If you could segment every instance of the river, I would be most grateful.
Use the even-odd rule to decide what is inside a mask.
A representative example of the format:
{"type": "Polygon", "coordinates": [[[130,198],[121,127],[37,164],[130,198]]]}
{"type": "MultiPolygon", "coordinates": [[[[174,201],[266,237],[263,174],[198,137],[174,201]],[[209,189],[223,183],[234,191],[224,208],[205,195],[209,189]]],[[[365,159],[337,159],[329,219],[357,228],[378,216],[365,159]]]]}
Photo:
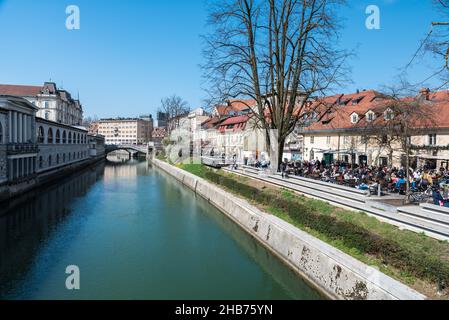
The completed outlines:
{"type": "Polygon", "coordinates": [[[8,203],[0,203],[0,299],[169,299],[263,299],[321,299],[320,295],[271,253],[211,205],[158,169],[153,168],[146,163],[134,160],[126,162],[107,162],[69,177],[55,184],[40,189],[8,203]],[[68,265],[76,265],[80,271],[80,290],[67,290],[65,283],[68,276],[65,272],[68,265]]]}

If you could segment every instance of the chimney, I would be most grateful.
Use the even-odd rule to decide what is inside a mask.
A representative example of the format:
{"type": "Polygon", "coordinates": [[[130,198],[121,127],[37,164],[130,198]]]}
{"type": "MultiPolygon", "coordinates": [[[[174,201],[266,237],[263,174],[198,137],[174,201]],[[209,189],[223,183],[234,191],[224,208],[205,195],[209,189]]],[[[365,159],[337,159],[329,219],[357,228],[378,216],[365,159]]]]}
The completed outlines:
{"type": "Polygon", "coordinates": [[[429,101],[430,99],[430,89],[428,88],[422,88],[420,91],[420,96],[424,98],[425,100],[429,101]]]}
{"type": "Polygon", "coordinates": [[[360,90],[358,88],[356,92],[358,95],[360,92],[360,90]]]}

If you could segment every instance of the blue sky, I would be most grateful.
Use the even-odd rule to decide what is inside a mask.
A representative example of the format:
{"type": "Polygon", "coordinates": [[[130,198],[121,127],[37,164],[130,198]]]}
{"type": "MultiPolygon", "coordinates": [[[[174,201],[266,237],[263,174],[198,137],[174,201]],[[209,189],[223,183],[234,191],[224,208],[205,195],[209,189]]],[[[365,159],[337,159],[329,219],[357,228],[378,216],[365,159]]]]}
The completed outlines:
{"type": "MultiPolygon", "coordinates": [[[[202,62],[200,34],[205,31],[206,9],[206,0],[40,0],[0,0],[0,83],[39,85],[50,79],[76,95],[79,90],[86,116],[112,117],[117,116],[135,116],[145,113],[155,113],[163,97],[175,93],[183,97],[193,107],[201,106],[205,95],[201,87],[201,71],[198,65],[202,62]],[[79,6],[81,13],[81,29],[73,32],[65,29],[66,7],[72,4],[79,6]]],[[[438,15],[430,0],[349,0],[349,6],[341,11],[340,15],[344,18],[344,26],[341,42],[342,47],[356,50],[357,57],[350,59],[352,84],[338,90],[348,92],[358,89],[378,88],[383,85],[392,83],[400,68],[406,65],[429,30],[431,20],[437,19],[438,15]],[[381,12],[381,30],[369,30],[365,28],[365,8],[371,4],[379,5],[381,12]]],[[[432,73],[430,67],[431,61],[423,62],[409,71],[410,80],[421,81],[432,73]]]]}

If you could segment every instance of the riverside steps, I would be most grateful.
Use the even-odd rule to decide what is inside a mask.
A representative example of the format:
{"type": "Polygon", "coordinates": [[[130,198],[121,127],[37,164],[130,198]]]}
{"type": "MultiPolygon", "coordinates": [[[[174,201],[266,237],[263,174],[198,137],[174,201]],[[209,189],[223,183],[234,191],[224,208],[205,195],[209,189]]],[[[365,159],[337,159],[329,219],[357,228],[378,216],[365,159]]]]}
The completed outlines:
{"type": "Polygon", "coordinates": [[[266,213],[252,205],[247,201],[231,194],[201,178],[159,160],[154,160],[153,164],[169,174],[220,210],[225,215],[258,241],[277,255],[279,259],[289,266],[302,277],[317,287],[330,298],[351,300],[355,299],[368,300],[421,300],[426,298],[425,296],[398,281],[367,265],[275,216],[266,213]]]}
{"type": "Polygon", "coordinates": [[[243,176],[258,180],[302,194],[306,196],[322,200],[334,205],[339,206],[353,210],[360,211],[377,218],[381,221],[389,223],[398,227],[419,233],[423,233],[430,237],[440,240],[449,241],[449,226],[446,222],[448,217],[434,210],[429,215],[429,209],[425,207],[409,206],[399,207],[382,203],[380,199],[369,197],[365,191],[306,178],[291,176],[284,180],[280,174],[273,175],[263,170],[258,169],[251,167],[243,166],[236,170],[224,169],[226,172],[243,176]]]}

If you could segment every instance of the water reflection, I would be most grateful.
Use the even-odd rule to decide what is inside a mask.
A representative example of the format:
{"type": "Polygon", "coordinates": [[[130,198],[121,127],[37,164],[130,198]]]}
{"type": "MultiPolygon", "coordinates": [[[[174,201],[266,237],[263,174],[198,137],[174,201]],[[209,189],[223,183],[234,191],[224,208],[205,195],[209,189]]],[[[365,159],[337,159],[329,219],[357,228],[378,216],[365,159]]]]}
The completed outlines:
{"type": "MultiPolygon", "coordinates": [[[[162,175],[168,179],[167,184],[170,186],[170,190],[176,189],[180,192],[173,195],[171,191],[167,196],[179,197],[180,196],[195,197],[197,206],[201,207],[201,212],[209,219],[214,222],[231,237],[238,246],[248,254],[251,259],[255,262],[266,272],[270,274],[273,278],[288,294],[293,299],[299,300],[320,299],[325,299],[320,294],[283,263],[274,255],[256,241],[252,236],[247,233],[242,231],[241,227],[232,221],[218,210],[214,208],[211,211],[211,205],[203,198],[194,194],[193,192],[185,188],[180,188],[180,183],[170,177],[164,172],[160,171],[156,171],[157,175],[162,175]]],[[[273,287],[267,282],[262,288],[268,291],[273,287]]],[[[270,291],[265,294],[270,297],[270,291]]]]}
{"type": "Polygon", "coordinates": [[[212,206],[172,178],[157,169],[149,168],[147,163],[134,160],[113,161],[79,173],[62,181],[56,186],[44,188],[0,207],[0,297],[15,299],[290,299],[317,299],[321,297],[268,251],[212,206]],[[82,271],[82,289],[76,292],[65,290],[65,267],[72,264],[78,265],[82,271]]]}
{"type": "Polygon", "coordinates": [[[40,188],[8,202],[0,203],[0,297],[4,297],[13,287],[29,270],[35,256],[45,242],[52,234],[68,217],[72,212],[67,205],[75,199],[85,196],[91,186],[101,179],[104,171],[104,162],[94,167],[80,172],[60,181],[56,184],[40,188]]]}

